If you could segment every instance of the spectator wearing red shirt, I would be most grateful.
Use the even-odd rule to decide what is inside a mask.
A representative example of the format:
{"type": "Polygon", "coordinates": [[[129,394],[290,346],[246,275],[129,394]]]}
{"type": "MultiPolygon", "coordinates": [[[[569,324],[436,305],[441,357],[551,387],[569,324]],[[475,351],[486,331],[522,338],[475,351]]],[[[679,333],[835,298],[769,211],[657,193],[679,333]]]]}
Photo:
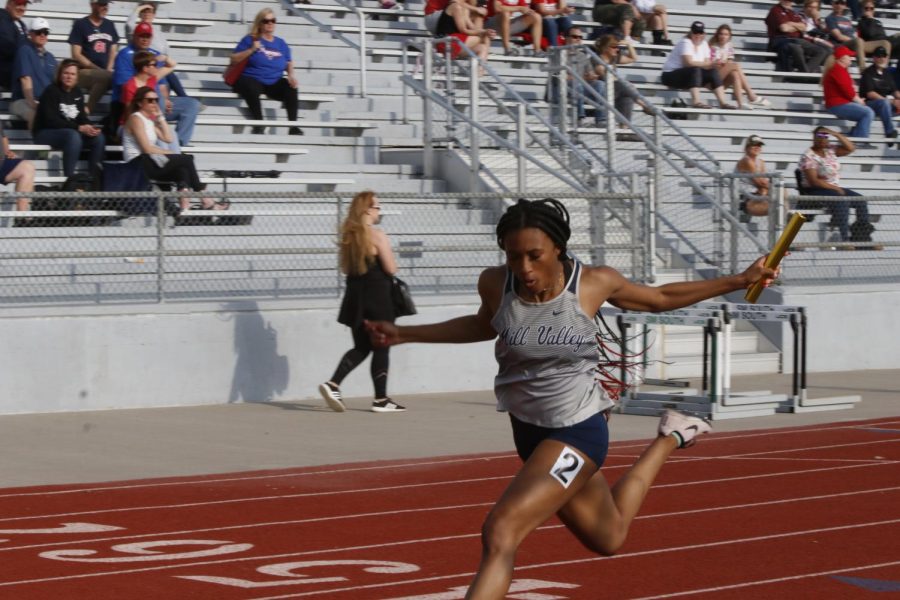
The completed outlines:
{"type": "Polygon", "coordinates": [[[574,9],[566,4],[566,0],[533,0],[531,6],[541,16],[544,36],[548,41],[549,46],[559,46],[559,37],[567,35],[572,26],[572,19],[570,15],[574,12],[574,9]]]}
{"type": "Polygon", "coordinates": [[[869,138],[871,124],[875,115],[872,109],[868,107],[858,93],[848,70],[855,53],[845,46],[838,46],[834,51],[835,63],[824,75],[822,81],[826,110],[839,118],[856,122],[848,135],[852,137],[869,138]]]}
{"type": "Polygon", "coordinates": [[[529,0],[488,0],[488,14],[487,27],[499,31],[504,50],[506,55],[517,55],[519,50],[511,48],[510,35],[522,33],[523,31],[530,30],[534,52],[534,56],[543,56],[545,52],[541,51],[542,20],[540,15],[529,7],[529,0]],[[517,17],[516,13],[523,13],[517,17]]]}
{"type": "MultiPolygon", "coordinates": [[[[496,35],[495,30],[483,28],[483,17],[488,11],[484,8],[471,6],[464,0],[452,0],[446,4],[444,9],[440,9],[440,5],[443,0],[429,0],[426,10],[426,24],[430,16],[437,15],[434,24],[435,28],[434,33],[437,37],[452,37],[459,41],[451,47],[450,53],[452,58],[457,58],[462,50],[461,46],[466,46],[483,61],[487,61],[490,48],[490,42],[496,35]]],[[[435,48],[437,52],[444,52],[444,43],[439,43],[435,48]]],[[[484,74],[481,68],[480,74],[484,74]]]]}
{"type": "MultiPolygon", "coordinates": [[[[429,32],[435,35],[439,35],[440,23],[443,18],[450,23],[459,17],[468,19],[472,28],[477,29],[483,29],[483,21],[487,14],[487,8],[465,0],[427,0],[424,11],[425,16],[424,23],[429,32]]],[[[447,29],[446,24],[442,29],[447,29]]]]}
{"type": "Polygon", "coordinates": [[[807,27],[802,16],[793,10],[793,0],[780,0],[778,4],[770,10],[765,20],[769,39],[768,50],[777,53],[776,69],[780,71],[790,72],[794,70],[809,73],[819,72],[823,63],[830,54],[828,49],[806,38],[806,31],[807,27]]]}

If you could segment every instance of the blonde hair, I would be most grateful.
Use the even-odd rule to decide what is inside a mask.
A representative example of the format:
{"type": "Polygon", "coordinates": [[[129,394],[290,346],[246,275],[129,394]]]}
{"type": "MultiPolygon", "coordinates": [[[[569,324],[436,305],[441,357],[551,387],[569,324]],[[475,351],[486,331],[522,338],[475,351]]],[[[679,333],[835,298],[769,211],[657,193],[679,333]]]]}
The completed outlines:
{"type": "Polygon", "coordinates": [[[352,200],[348,214],[341,227],[340,256],[340,264],[342,272],[348,275],[359,275],[365,273],[374,261],[374,257],[370,252],[372,241],[369,225],[366,223],[365,216],[374,203],[375,192],[367,190],[357,194],[352,200]]]}
{"type": "Polygon", "coordinates": [[[262,21],[269,16],[275,17],[275,14],[273,10],[269,8],[262,8],[257,14],[252,25],[249,33],[252,37],[257,38],[261,37],[261,32],[263,25],[262,21]]]}

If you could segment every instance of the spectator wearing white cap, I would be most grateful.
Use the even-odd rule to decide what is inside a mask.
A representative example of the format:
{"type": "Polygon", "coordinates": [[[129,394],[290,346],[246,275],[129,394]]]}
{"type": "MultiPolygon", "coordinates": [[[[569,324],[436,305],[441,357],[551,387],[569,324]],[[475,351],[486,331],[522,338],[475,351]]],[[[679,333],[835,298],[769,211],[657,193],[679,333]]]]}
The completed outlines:
{"type": "MultiPolygon", "coordinates": [[[[156,4],[152,3],[146,3],[138,5],[126,22],[125,28],[126,38],[132,39],[135,27],[140,23],[148,23],[152,28],[157,10],[156,4]]],[[[153,27],[153,34],[152,38],[151,49],[162,55],[170,56],[170,50],[166,36],[160,27],[153,27]]],[[[187,97],[188,95],[185,91],[177,75],[173,71],[166,78],[168,84],[171,91],[177,95],[187,97]]]]}
{"type": "MultiPolygon", "coordinates": [[[[738,187],[740,191],[740,210],[750,216],[766,216],[769,210],[770,182],[767,177],[738,178],[738,187]]],[[[758,135],[754,134],[748,137],[744,146],[744,155],[738,162],[735,168],[735,172],[740,173],[757,174],[766,172],[766,165],[761,156],[764,145],[764,139],[758,135]]]]}
{"type": "Polygon", "coordinates": [[[712,107],[700,100],[700,88],[705,87],[712,89],[722,109],[732,109],[736,108],[725,100],[723,84],[716,66],[712,61],[710,47],[705,38],[705,27],[701,21],[693,22],[687,35],[678,41],[668,56],[662,68],[662,83],[668,87],[681,90],[688,89],[691,95],[693,108],[702,108],[707,109],[712,107]]]}
{"type": "Polygon", "coordinates": [[[58,61],[46,48],[50,29],[48,21],[41,17],[36,17],[31,20],[29,31],[29,40],[18,49],[13,66],[12,101],[9,112],[26,122],[30,131],[37,106],[37,100],[47,86],[53,82],[58,61]]]}
{"type": "Polygon", "coordinates": [[[119,36],[113,23],[107,17],[109,0],[94,0],[90,2],[91,14],[74,22],[68,40],[71,47],[72,58],[79,63],[78,86],[88,91],[89,95],[86,108],[89,113],[93,113],[100,98],[110,89],[113,66],[116,58],[119,36]]]}
{"type": "Polygon", "coordinates": [[[17,48],[27,41],[27,28],[23,20],[30,0],[7,0],[4,8],[0,10],[0,87],[10,89],[12,80],[12,67],[17,48]]]}

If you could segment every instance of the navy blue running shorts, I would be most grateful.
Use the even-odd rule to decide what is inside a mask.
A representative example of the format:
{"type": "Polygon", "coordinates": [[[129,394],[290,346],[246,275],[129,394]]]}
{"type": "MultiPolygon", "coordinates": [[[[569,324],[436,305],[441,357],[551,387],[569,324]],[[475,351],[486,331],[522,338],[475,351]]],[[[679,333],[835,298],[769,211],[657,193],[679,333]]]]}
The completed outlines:
{"type": "Polygon", "coordinates": [[[0,161],[0,184],[6,183],[6,178],[22,161],[22,159],[11,159],[7,158],[0,161]]]}
{"type": "Polygon", "coordinates": [[[559,428],[547,428],[523,422],[510,414],[514,440],[518,454],[523,462],[527,460],[541,442],[546,439],[551,439],[559,441],[577,450],[594,462],[598,468],[603,465],[608,451],[609,439],[607,420],[601,411],[583,421],[567,427],[559,428]]]}

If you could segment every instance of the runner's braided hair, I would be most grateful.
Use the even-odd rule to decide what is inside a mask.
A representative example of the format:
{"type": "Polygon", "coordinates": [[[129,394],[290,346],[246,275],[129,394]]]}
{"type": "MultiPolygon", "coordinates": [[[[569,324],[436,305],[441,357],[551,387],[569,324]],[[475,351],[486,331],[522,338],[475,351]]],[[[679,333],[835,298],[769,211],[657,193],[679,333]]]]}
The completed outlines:
{"type": "Polygon", "coordinates": [[[515,205],[508,208],[499,221],[496,230],[498,244],[500,248],[505,250],[504,245],[504,238],[507,233],[531,227],[538,228],[547,234],[553,242],[561,251],[559,257],[560,261],[566,260],[567,256],[566,250],[567,242],[571,234],[569,213],[563,204],[554,198],[545,198],[541,200],[531,201],[520,198],[515,205]]]}

